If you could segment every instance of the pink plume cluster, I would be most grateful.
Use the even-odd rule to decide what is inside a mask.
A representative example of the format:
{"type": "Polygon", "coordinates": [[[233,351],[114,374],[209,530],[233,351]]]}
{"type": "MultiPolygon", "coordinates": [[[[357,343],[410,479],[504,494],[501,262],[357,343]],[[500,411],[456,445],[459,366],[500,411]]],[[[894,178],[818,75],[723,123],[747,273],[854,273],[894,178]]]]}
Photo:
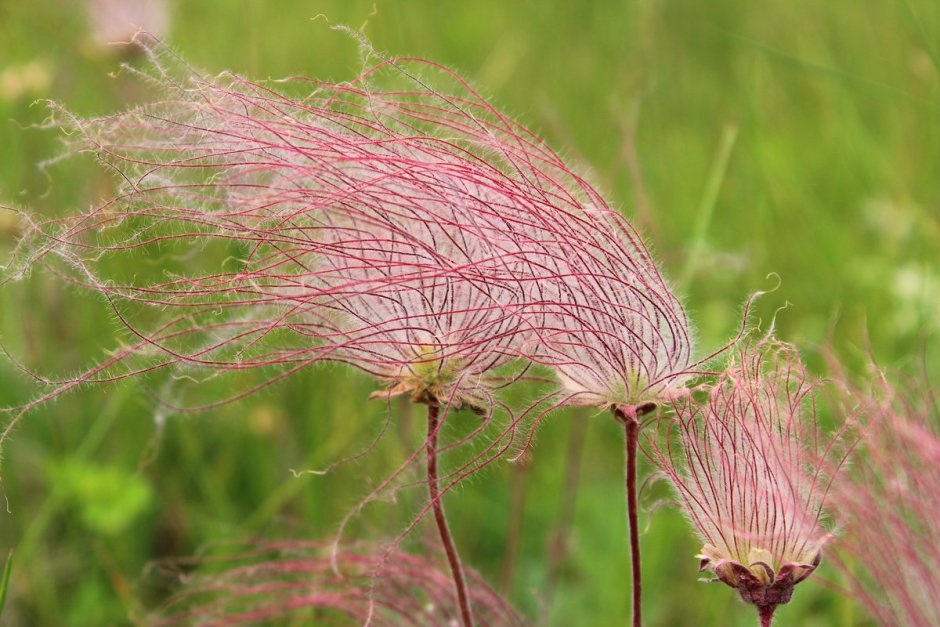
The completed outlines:
{"type": "MultiPolygon", "coordinates": [[[[148,623],[158,625],[180,625],[285,624],[292,619],[313,621],[319,624],[358,624],[378,627],[408,625],[433,627],[458,623],[459,615],[452,590],[452,581],[445,565],[424,556],[367,545],[344,546],[334,555],[329,546],[313,542],[292,541],[253,546],[241,554],[228,554],[219,559],[196,562],[205,572],[194,575],[182,575],[182,589],[164,604],[148,623]]],[[[477,623],[482,626],[509,627],[525,625],[523,617],[484,582],[478,574],[468,570],[471,598],[477,623]]]]}
{"type": "Polygon", "coordinates": [[[846,528],[838,544],[841,550],[839,565],[851,578],[856,597],[881,624],[925,627],[940,624],[940,419],[933,390],[900,390],[879,376],[874,393],[853,389],[852,396],[861,400],[861,452],[836,486],[830,498],[833,512],[838,513],[846,528]]]}
{"type": "Polygon", "coordinates": [[[817,568],[828,535],[822,525],[823,505],[834,474],[825,461],[838,458],[833,446],[838,438],[824,439],[817,423],[814,390],[816,384],[805,372],[795,348],[766,337],[756,342],[744,342],[734,360],[716,383],[707,387],[708,397],[699,400],[695,395],[675,402],[675,417],[664,421],[663,434],[648,439],[650,456],[674,486],[683,509],[705,544],[699,556],[702,570],[710,570],[717,579],[738,590],[744,600],[757,606],[768,622],[776,606],[789,601],[794,587],[817,568]]]}
{"type": "Polygon", "coordinates": [[[202,77],[190,69],[169,70],[176,61],[157,43],[147,49],[156,62],[154,80],[166,99],[109,117],[85,121],[60,111],[76,150],[91,151],[120,177],[121,194],[89,213],[36,225],[39,243],[24,263],[59,255],[72,279],[104,294],[137,341],[82,377],[83,382],[129,376],[113,367],[141,354],[154,358],[141,370],[182,365],[216,372],[280,365],[276,380],[323,359],[345,362],[378,376],[388,393],[430,394],[458,405],[491,406],[495,368],[520,357],[556,370],[567,402],[606,406],[667,398],[682,382],[690,363],[691,341],[687,318],[636,231],[534,134],[496,110],[457,75],[432,62],[415,59],[384,60],[349,83],[333,84],[298,78],[266,86],[232,75],[202,77]],[[159,255],[187,258],[177,274],[155,277],[129,269],[159,255]]]}
{"type": "Polygon", "coordinates": [[[587,206],[582,217],[555,236],[556,242],[532,258],[551,266],[540,271],[544,276],[533,277],[529,298],[538,314],[538,335],[541,340],[531,358],[554,368],[568,396],[567,403],[609,408],[624,405],[638,405],[669,400],[686,380],[691,360],[691,337],[688,320],[682,307],[667,285],[638,235],[621,216],[605,206],[587,206]]]}

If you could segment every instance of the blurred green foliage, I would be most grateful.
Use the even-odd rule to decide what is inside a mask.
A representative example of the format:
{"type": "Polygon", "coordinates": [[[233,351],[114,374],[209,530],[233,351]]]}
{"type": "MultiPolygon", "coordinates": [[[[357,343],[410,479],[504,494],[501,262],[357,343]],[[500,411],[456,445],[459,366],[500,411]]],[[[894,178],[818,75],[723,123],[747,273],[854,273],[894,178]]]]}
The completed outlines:
{"type": "Polygon", "coordinates": [[[148,507],[153,499],[149,483],[139,475],[118,467],[103,467],[68,457],[54,465],[49,472],[48,482],[64,502],[75,506],[81,521],[89,533],[106,537],[119,535],[130,531],[130,526],[148,507]]]}
{"type": "MultiPolygon", "coordinates": [[[[781,284],[757,306],[764,321],[789,302],[776,319],[779,336],[802,345],[811,364],[822,365],[814,349],[827,344],[851,360],[871,349],[885,366],[914,367],[927,350],[926,367],[937,378],[940,360],[925,337],[940,330],[940,4],[930,0],[771,0],[767,2],[668,0],[556,2],[485,0],[450,4],[431,0],[181,0],[173,4],[169,42],[194,66],[213,72],[229,69],[258,79],[298,74],[333,80],[351,78],[358,69],[356,44],[329,24],[361,25],[378,50],[432,58],[460,70],[507,112],[516,115],[592,175],[611,200],[639,225],[693,314],[702,355],[733,335],[747,294],[781,284]]],[[[364,449],[383,427],[386,406],[365,400],[372,386],[364,376],[339,367],[316,367],[246,401],[197,415],[164,415],[140,381],[81,389],[27,416],[3,451],[2,488],[9,507],[0,517],[0,550],[18,548],[3,620],[10,625],[99,625],[127,623],[167,592],[151,582],[145,566],[158,558],[190,555],[209,542],[260,534],[270,537],[330,537],[345,514],[422,440],[421,421],[393,404],[390,427],[370,454],[320,477],[289,470],[315,469],[364,449]]],[[[560,626],[623,623],[629,606],[620,431],[609,416],[560,411],[547,420],[525,465],[499,464],[466,482],[446,503],[466,560],[495,583],[503,582],[515,603],[537,620],[560,626]],[[549,566],[566,508],[574,508],[567,556],[559,559],[556,594],[548,611],[549,566]],[[586,420],[582,456],[571,446],[586,420]],[[577,493],[564,488],[578,470],[577,493]]],[[[112,179],[89,159],[71,159],[42,170],[36,165],[59,155],[57,133],[37,128],[48,114],[38,99],[55,99],[84,116],[108,112],[157,95],[119,68],[120,56],[92,44],[80,2],[0,0],[0,201],[48,216],[87,207],[110,192],[112,179]]],[[[0,331],[4,343],[25,366],[50,376],[68,376],[105,355],[121,337],[105,303],[40,272],[0,291],[0,331]]],[[[645,514],[643,544],[648,625],[752,625],[756,617],[727,588],[697,582],[694,555],[699,547],[679,514],[665,507],[645,514]]],[[[864,613],[819,579],[840,580],[826,567],[777,613],[780,625],[863,625],[864,613]]],[[[346,534],[376,536],[403,528],[424,498],[419,486],[390,503],[374,503],[352,522],[346,534]]],[[[0,406],[32,398],[41,388],[6,360],[0,362],[0,406]]],[[[18,215],[0,208],[0,255],[7,256],[18,234],[18,215]]],[[[459,413],[443,437],[457,437],[474,419],[459,413]]],[[[246,388],[265,374],[255,372],[234,383],[246,388]]]]}

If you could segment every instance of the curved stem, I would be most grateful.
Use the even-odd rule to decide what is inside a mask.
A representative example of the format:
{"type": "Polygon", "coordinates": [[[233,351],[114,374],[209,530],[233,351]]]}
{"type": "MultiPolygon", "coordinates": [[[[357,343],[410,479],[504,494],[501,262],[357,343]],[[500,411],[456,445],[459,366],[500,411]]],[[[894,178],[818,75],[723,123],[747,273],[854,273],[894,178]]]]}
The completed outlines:
{"type": "Polygon", "coordinates": [[[625,446],[626,450],[625,469],[625,478],[632,570],[632,627],[642,627],[641,595],[642,590],[641,579],[641,566],[638,519],[637,488],[636,472],[637,462],[639,422],[636,408],[624,406],[614,409],[615,417],[623,423],[625,431],[625,446]]]}
{"type": "Polygon", "coordinates": [[[469,592],[464,575],[461,561],[447,523],[439,490],[439,483],[437,467],[437,434],[439,423],[439,405],[431,400],[428,404],[427,451],[427,474],[430,503],[443,547],[447,556],[456,590],[461,619],[463,627],[473,627],[473,620],[469,597],[469,592]]]}

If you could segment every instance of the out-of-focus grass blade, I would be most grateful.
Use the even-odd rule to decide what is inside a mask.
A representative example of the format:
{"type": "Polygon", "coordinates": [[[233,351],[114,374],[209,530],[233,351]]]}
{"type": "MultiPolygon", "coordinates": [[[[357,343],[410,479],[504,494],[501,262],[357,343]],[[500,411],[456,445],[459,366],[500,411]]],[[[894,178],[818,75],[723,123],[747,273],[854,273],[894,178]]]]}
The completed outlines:
{"type": "Polygon", "coordinates": [[[705,247],[705,242],[714,211],[728,167],[731,154],[737,138],[738,128],[737,124],[727,124],[723,130],[717,154],[707,180],[706,185],[698,211],[698,218],[685,267],[681,276],[680,285],[688,286],[692,279],[705,247]]]}
{"type": "Polygon", "coordinates": [[[12,570],[13,558],[13,549],[10,549],[4,568],[2,576],[0,580],[0,616],[2,616],[3,609],[5,604],[8,586],[12,570]]]}
{"type": "Polygon", "coordinates": [[[913,22],[917,30],[920,37],[923,48],[926,53],[931,60],[935,68],[940,69],[940,57],[934,49],[931,38],[924,23],[920,18],[918,14],[915,10],[910,1],[904,2],[908,16],[913,22]]]}

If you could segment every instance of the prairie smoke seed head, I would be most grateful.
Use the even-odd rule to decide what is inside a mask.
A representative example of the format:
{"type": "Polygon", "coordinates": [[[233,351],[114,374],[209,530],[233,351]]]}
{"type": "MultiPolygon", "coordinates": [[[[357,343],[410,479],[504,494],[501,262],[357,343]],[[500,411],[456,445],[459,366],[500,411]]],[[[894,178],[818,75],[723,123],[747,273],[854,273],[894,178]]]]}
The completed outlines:
{"type": "Polygon", "coordinates": [[[235,76],[201,77],[185,67],[176,78],[159,43],[148,42],[148,50],[158,67],[152,79],[165,88],[166,100],[105,118],[82,120],[59,109],[74,149],[93,151],[121,173],[125,185],[116,198],[89,213],[39,225],[33,234],[43,242],[35,258],[62,258],[63,275],[106,295],[114,305],[133,304],[117,316],[141,342],[107,365],[115,371],[135,356],[166,356],[159,367],[190,366],[221,372],[284,364],[291,372],[324,359],[347,363],[376,376],[389,387],[383,395],[410,392],[417,398],[433,396],[476,408],[492,405],[487,375],[520,353],[514,346],[523,334],[519,285],[506,278],[519,251],[501,209],[521,220],[541,190],[536,183],[545,177],[500,162],[543,147],[464,86],[457,77],[428,61],[403,61],[456,84],[457,93],[439,93],[398,68],[398,62],[384,62],[348,84],[330,84],[294,78],[282,92],[235,76]],[[204,253],[170,280],[107,276],[107,258],[214,246],[229,247],[238,269],[211,268],[214,257],[204,253]],[[389,79],[398,83],[383,92],[378,86],[389,79]],[[301,98],[287,95],[299,86],[306,92],[301,98]]]}
{"type": "Polygon", "coordinates": [[[794,586],[806,579],[820,564],[823,546],[831,536],[822,528],[823,504],[836,467],[828,463],[839,433],[826,443],[816,423],[815,385],[804,370],[795,348],[766,337],[754,343],[747,341],[719,380],[709,387],[707,399],[692,396],[675,403],[675,417],[663,419],[661,432],[648,438],[650,458],[657,464],[676,490],[680,504],[705,545],[698,556],[701,570],[711,571],[718,580],[738,590],[743,600],[759,607],[769,617],[776,606],[790,601],[794,586]]]}
{"type": "Polygon", "coordinates": [[[635,229],[620,215],[607,208],[601,210],[596,207],[568,223],[556,239],[555,249],[565,253],[545,254],[540,266],[549,269],[542,278],[529,284],[529,297],[536,305],[540,325],[537,334],[541,342],[532,359],[553,367],[571,404],[604,407],[664,402],[673,398],[684,385],[691,360],[692,334],[684,308],[669,287],[635,229]]]}

